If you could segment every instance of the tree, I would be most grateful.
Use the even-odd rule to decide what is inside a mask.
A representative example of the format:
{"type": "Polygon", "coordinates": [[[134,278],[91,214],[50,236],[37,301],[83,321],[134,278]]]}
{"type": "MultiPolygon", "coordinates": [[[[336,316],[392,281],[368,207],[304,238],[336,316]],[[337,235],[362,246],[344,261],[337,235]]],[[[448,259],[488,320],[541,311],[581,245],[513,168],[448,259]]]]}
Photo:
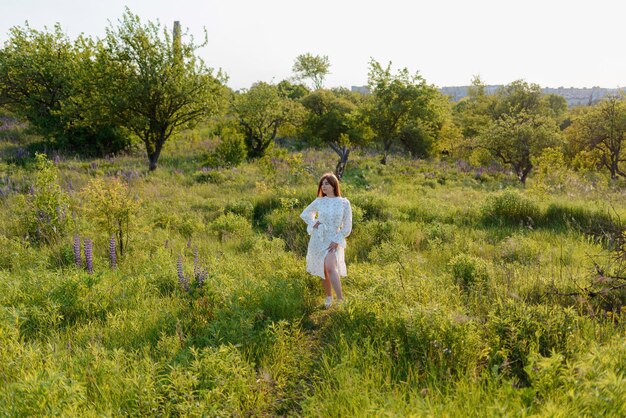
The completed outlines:
{"type": "Polygon", "coordinates": [[[300,80],[305,79],[311,79],[315,90],[319,89],[323,87],[323,83],[326,76],[329,72],[330,64],[328,57],[326,55],[322,56],[306,53],[296,57],[292,70],[296,74],[296,78],[300,80]]]}
{"type": "Polygon", "coordinates": [[[626,174],[620,164],[626,160],[623,149],[624,141],[626,141],[626,102],[621,97],[609,96],[600,102],[574,118],[571,126],[566,130],[568,138],[576,145],[578,150],[595,151],[599,157],[599,164],[609,170],[612,179],[616,179],[618,175],[626,178],[626,174]]]}
{"type": "Polygon", "coordinates": [[[239,121],[240,126],[244,134],[249,158],[259,158],[263,156],[276,137],[279,129],[285,124],[294,123],[302,117],[302,108],[300,104],[290,99],[280,96],[277,86],[262,82],[258,82],[248,90],[234,96],[231,102],[231,107],[239,121]]]}
{"type": "Polygon", "coordinates": [[[520,181],[524,184],[533,167],[532,160],[540,155],[545,148],[554,147],[561,145],[561,133],[548,104],[542,97],[541,88],[536,84],[529,84],[521,80],[517,80],[510,84],[499,89],[495,94],[493,105],[489,107],[490,121],[479,133],[477,139],[479,146],[489,151],[493,157],[498,159],[503,163],[512,167],[520,181]]]}
{"type": "Polygon", "coordinates": [[[525,184],[528,175],[533,167],[532,160],[540,155],[545,148],[559,146],[561,135],[555,120],[545,115],[531,114],[523,111],[513,114],[504,114],[499,118],[492,121],[480,137],[481,146],[488,150],[492,155],[503,163],[512,167],[521,183],[525,184]]]}
{"type": "Polygon", "coordinates": [[[348,159],[351,148],[355,145],[364,144],[369,137],[367,128],[359,121],[363,120],[358,116],[360,96],[346,93],[342,91],[337,92],[320,89],[311,93],[302,99],[302,103],[309,112],[304,122],[304,135],[310,142],[326,144],[338,154],[339,158],[335,171],[338,178],[342,178],[348,159]]]}
{"type": "Polygon", "coordinates": [[[23,27],[15,27],[10,30],[10,36],[0,53],[0,105],[4,105],[19,117],[27,119],[36,132],[41,135],[54,146],[88,154],[102,155],[119,151],[129,145],[128,137],[123,130],[116,126],[101,113],[97,119],[91,119],[89,110],[94,91],[86,85],[92,74],[89,68],[93,62],[95,50],[93,40],[81,36],[73,42],[62,32],[61,28],[57,23],[52,31],[36,31],[27,25],[23,27]]]}
{"type": "Polygon", "coordinates": [[[293,84],[287,80],[283,80],[277,84],[278,91],[281,96],[294,100],[298,100],[302,98],[307,95],[310,91],[305,85],[301,84],[293,84]]]}
{"type": "Polygon", "coordinates": [[[100,98],[102,107],[112,109],[120,124],[127,128],[143,141],[147,151],[150,171],[155,170],[164,144],[179,129],[185,128],[214,113],[219,109],[224,79],[220,72],[215,77],[212,72],[196,54],[197,49],[205,44],[196,45],[192,39],[185,43],[180,36],[172,38],[167,30],[159,22],[143,24],[138,17],[127,9],[117,27],[109,27],[103,44],[99,51],[96,72],[97,91],[103,93],[100,98]]]}
{"type": "Polygon", "coordinates": [[[417,73],[411,76],[406,68],[400,70],[395,76],[391,72],[391,63],[384,69],[376,60],[371,60],[368,81],[369,88],[372,94],[365,115],[366,120],[376,136],[383,143],[383,156],[380,163],[386,164],[388,153],[393,143],[403,138],[405,144],[412,141],[419,141],[421,136],[437,137],[441,124],[441,115],[435,103],[440,94],[434,86],[426,84],[425,80],[417,73]]]}

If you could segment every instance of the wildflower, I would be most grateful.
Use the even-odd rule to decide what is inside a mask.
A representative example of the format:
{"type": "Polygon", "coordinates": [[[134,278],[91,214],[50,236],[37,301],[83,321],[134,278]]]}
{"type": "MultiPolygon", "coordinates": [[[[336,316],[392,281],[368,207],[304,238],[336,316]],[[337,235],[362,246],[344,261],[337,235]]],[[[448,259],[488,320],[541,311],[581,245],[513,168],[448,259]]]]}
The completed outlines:
{"type": "Polygon", "coordinates": [[[185,291],[189,291],[189,281],[185,276],[183,271],[182,256],[179,255],[177,262],[177,273],[180,285],[182,286],[185,291]]]}
{"type": "Polygon", "coordinates": [[[81,241],[79,235],[75,235],[74,238],[74,243],[73,247],[75,263],[78,268],[82,267],[81,266],[81,252],[80,245],[81,241]]]}

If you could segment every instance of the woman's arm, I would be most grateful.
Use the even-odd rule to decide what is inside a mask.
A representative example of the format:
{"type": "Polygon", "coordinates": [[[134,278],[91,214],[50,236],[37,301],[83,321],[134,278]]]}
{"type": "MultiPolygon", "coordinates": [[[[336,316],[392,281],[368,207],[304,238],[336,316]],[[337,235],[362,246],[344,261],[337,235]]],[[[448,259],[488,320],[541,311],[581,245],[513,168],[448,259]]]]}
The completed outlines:
{"type": "Polygon", "coordinates": [[[304,221],[307,225],[307,234],[311,235],[314,227],[317,222],[316,218],[317,214],[317,203],[318,199],[316,198],[313,202],[306,207],[300,215],[300,216],[304,221]]]}
{"type": "Polygon", "coordinates": [[[350,203],[346,198],[343,203],[343,210],[342,225],[340,229],[335,236],[332,241],[344,247],[346,246],[345,239],[348,235],[349,236],[352,230],[352,211],[350,203]]]}

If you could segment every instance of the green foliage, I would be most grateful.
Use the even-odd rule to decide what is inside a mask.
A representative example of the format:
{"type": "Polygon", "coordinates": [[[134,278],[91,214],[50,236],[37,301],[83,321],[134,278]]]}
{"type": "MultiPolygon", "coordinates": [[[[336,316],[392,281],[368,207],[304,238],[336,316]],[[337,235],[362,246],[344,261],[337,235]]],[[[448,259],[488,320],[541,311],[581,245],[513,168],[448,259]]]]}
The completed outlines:
{"type": "Polygon", "coordinates": [[[204,166],[215,168],[222,167],[235,167],[239,165],[245,160],[247,153],[243,135],[242,135],[234,130],[223,129],[221,132],[220,140],[216,148],[207,155],[204,166]]]}
{"type": "Polygon", "coordinates": [[[371,99],[366,103],[365,117],[366,121],[382,144],[384,149],[382,163],[386,163],[386,157],[393,143],[398,141],[402,136],[405,144],[415,151],[419,149],[419,143],[423,143],[426,136],[436,138],[442,125],[446,109],[440,106],[441,95],[434,86],[426,84],[425,80],[418,74],[411,76],[406,68],[399,71],[397,75],[391,74],[391,63],[385,69],[376,61],[372,59],[368,76],[368,84],[372,94],[371,99]]]}
{"type": "Polygon", "coordinates": [[[483,259],[463,253],[457,255],[450,260],[449,265],[450,270],[455,281],[457,283],[462,287],[467,289],[477,285],[483,284],[489,279],[488,265],[483,259]]]}
{"type": "Polygon", "coordinates": [[[225,242],[234,239],[239,239],[249,237],[252,233],[251,224],[246,218],[232,213],[227,213],[217,218],[216,220],[211,223],[210,228],[217,236],[220,242],[225,242]]]}
{"type": "Polygon", "coordinates": [[[249,89],[235,95],[231,102],[232,109],[239,122],[244,135],[249,158],[259,158],[264,156],[281,128],[285,125],[296,123],[302,116],[302,109],[300,104],[290,99],[281,96],[277,86],[263,82],[257,82],[249,89]]]}
{"type": "Polygon", "coordinates": [[[489,197],[481,209],[482,215],[482,222],[488,225],[510,226],[529,225],[535,225],[541,217],[541,212],[537,204],[528,198],[517,192],[511,191],[506,191],[499,194],[495,195],[489,197]]]}
{"type": "Polygon", "coordinates": [[[101,229],[105,232],[107,237],[115,237],[120,250],[120,254],[124,256],[124,251],[127,247],[129,242],[130,233],[134,226],[134,220],[140,207],[141,202],[132,195],[129,187],[118,178],[112,178],[106,181],[100,178],[97,178],[90,181],[82,192],[84,199],[83,209],[90,220],[98,224],[101,229]]]}
{"type": "Polygon", "coordinates": [[[313,55],[308,53],[297,56],[293,65],[292,70],[298,79],[311,79],[315,90],[321,89],[323,86],[324,79],[329,72],[330,64],[328,56],[313,55]]]}
{"type": "Polygon", "coordinates": [[[525,386],[531,384],[526,368],[529,363],[529,356],[535,353],[547,356],[556,351],[568,356],[570,355],[568,344],[577,322],[573,310],[565,310],[559,307],[533,306],[511,300],[496,303],[489,315],[489,320],[487,324],[487,337],[495,344],[491,347],[490,360],[490,366],[493,372],[513,377],[518,385],[525,386]]]}
{"type": "Polygon", "coordinates": [[[120,125],[126,128],[143,141],[148,157],[150,170],[156,169],[159,157],[165,143],[172,134],[197,122],[203,118],[218,112],[223,92],[221,73],[214,76],[212,72],[196,54],[196,50],[201,46],[195,45],[193,40],[184,43],[180,34],[174,40],[160,23],[142,23],[139,17],[127,9],[116,27],[108,27],[105,39],[98,47],[97,59],[94,65],[94,90],[99,93],[94,99],[96,109],[101,111],[105,109],[112,113],[120,125]]]}
{"type": "MultiPolygon", "coordinates": [[[[547,189],[539,200],[523,190],[504,190],[518,180],[504,171],[476,180],[478,168],[440,161],[416,161],[399,155],[383,167],[367,152],[353,152],[351,169],[342,182],[342,192],[352,201],[354,228],[347,241],[348,276],[342,279],[346,302],[323,310],[324,291],[318,278],[305,273],[306,226],[297,215],[314,196],[317,177],[335,157],[329,149],[290,152],[278,147],[265,160],[246,163],[234,169],[215,169],[220,183],[194,181],[194,170],[206,145],[191,141],[183,148],[173,148],[166,169],[132,182],[132,194],[142,202],[132,221],[133,244],[116,270],[96,269],[92,276],[73,266],[73,254],[67,238],[49,245],[31,246],[18,229],[33,166],[0,163],[0,373],[0,416],[481,416],[485,414],[546,416],[624,416],[624,289],[609,289],[621,281],[609,279],[621,262],[605,268],[603,277],[591,260],[615,260],[618,252],[585,235],[619,227],[624,210],[619,187],[596,189],[590,183],[566,183],[561,191],[547,189]],[[176,275],[179,255],[192,290],[187,292],[176,275]],[[202,284],[197,269],[208,272],[202,284]],[[599,292],[594,296],[581,292],[584,288],[599,292]]],[[[145,164],[140,154],[95,162],[63,158],[51,168],[74,190],[85,190],[101,179],[99,190],[107,191],[112,174],[127,178],[145,164]]],[[[92,213],[77,212],[79,232],[105,231],[92,213]]],[[[106,264],[104,250],[94,251],[94,265],[106,264]]],[[[211,137],[193,130],[189,137],[211,137]]],[[[108,235],[94,239],[97,248],[108,235]]]]}
{"type": "Polygon", "coordinates": [[[53,147],[78,152],[87,155],[104,155],[118,152],[128,147],[129,141],[125,132],[112,120],[107,118],[108,112],[96,115],[91,113],[91,106],[98,93],[88,85],[94,76],[91,70],[96,52],[94,42],[81,36],[72,43],[57,24],[52,31],[36,31],[28,26],[11,28],[9,39],[0,53],[0,78],[4,81],[0,86],[0,104],[4,104],[17,115],[28,120],[30,124],[36,131],[47,139],[53,147]]]}
{"type": "Polygon", "coordinates": [[[36,154],[36,163],[35,183],[33,187],[33,193],[24,198],[24,215],[22,219],[23,231],[31,242],[38,244],[51,244],[57,242],[67,233],[71,225],[69,196],[64,192],[59,184],[59,172],[57,167],[42,154],[36,154]]]}
{"type": "Polygon", "coordinates": [[[626,138],[626,102],[623,97],[607,97],[596,105],[577,115],[573,118],[572,125],[567,128],[567,135],[572,147],[576,151],[595,151],[597,155],[596,162],[603,168],[609,171],[612,179],[616,180],[617,176],[626,177],[621,164],[624,158],[623,144],[626,138]]]}

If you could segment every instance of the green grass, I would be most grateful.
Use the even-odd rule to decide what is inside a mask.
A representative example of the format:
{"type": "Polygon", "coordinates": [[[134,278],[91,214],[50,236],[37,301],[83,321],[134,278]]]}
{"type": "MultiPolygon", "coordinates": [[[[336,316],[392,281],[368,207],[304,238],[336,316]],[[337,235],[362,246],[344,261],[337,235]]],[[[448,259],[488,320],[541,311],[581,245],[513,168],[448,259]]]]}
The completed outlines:
{"type": "Polygon", "coordinates": [[[332,150],[306,149],[298,152],[276,149],[266,162],[247,162],[233,169],[201,170],[202,156],[216,144],[207,131],[188,132],[168,144],[156,173],[148,173],[142,151],[107,159],[84,160],[60,155],[58,183],[70,198],[73,216],[69,231],[46,245],[25,237],[21,219],[36,172],[30,159],[16,159],[15,151],[32,140],[20,130],[0,138],[0,349],[0,416],[555,416],[624,416],[626,353],[623,319],[625,296],[617,291],[595,297],[563,295],[586,288],[601,289],[594,262],[618,271],[612,253],[625,209],[620,188],[608,183],[599,190],[598,183],[572,173],[562,194],[537,193],[532,184],[525,190],[506,172],[480,173],[449,161],[412,161],[394,155],[385,167],[370,152],[353,152],[341,187],[354,206],[354,231],[347,242],[348,277],[343,280],[347,303],[331,310],[322,310],[323,292],[319,280],[304,273],[307,234],[298,214],[315,196],[318,177],[336,164],[332,150]],[[108,236],[87,214],[82,190],[92,178],[120,177],[129,185],[129,196],[142,202],[131,226],[129,248],[113,271],[108,267],[108,236]],[[94,240],[94,275],[73,264],[73,235],[94,240]],[[208,278],[202,287],[194,283],[194,250],[208,278]],[[189,293],[179,284],[176,268],[179,256],[192,287],[189,293]]]}

